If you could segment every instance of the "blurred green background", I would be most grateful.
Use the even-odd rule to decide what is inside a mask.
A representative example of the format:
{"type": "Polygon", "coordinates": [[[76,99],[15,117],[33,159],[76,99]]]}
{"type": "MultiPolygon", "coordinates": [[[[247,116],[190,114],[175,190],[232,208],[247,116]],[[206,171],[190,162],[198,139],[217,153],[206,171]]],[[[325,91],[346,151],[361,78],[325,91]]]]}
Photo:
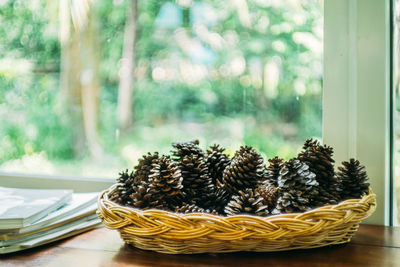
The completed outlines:
{"type": "Polygon", "coordinates": [[[58,1],[44,0],[22,1],[0,0],[0,167],[1,171],[115,177],[119,170],[132,167],[141,155],[149,151],[169,152],[171,142],[198,138],[203,148],[219,142],[232,154],[242,144],[254,146],[268,158],[278,155],[287,159],[295,155],[306,138],[321,136],[321,112],[323,13],[322,1],[303,0],[254,0],[212,1],[104,0],[58,1]]]}

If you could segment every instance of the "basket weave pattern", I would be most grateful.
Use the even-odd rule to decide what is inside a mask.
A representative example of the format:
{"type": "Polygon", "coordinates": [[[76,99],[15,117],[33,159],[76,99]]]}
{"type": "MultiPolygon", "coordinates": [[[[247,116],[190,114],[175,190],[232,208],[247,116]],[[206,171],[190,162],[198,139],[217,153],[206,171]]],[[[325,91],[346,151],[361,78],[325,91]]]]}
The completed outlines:
{"type": "Polygon", "coordinates": [[[248,215],[241,215],[226,217],[200,213],[180,214],[159,210],[142,210],[122,206],[114,202],[117,194],[117,184],[104,191],[99,197],[97,214],[107,228],[118,230],[122,238],[125,242],[141,249],[152,250],[163,253],[174,254],[187,254],[211,252],[216,253],[242,251],[256,251],[260,252],[315,248],[330,245],[347,243],[356,232],[361,221],[369,216],[374,212],[376,205],[375,195],[370,188],[369,194],[364,196],[360,199],[352,199],[344,201],[336,205],[325,206],[303,213],[285,214],[268,217],[260,217],[248,215]]]}

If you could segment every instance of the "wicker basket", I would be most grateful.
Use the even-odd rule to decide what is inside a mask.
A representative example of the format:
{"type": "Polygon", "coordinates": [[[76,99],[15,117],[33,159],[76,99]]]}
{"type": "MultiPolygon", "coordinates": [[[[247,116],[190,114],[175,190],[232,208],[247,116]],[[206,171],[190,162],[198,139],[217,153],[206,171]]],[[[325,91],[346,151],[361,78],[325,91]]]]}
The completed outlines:
{"type": "Polygon", "coordinates": [[[325,206],[303,213],[277,215],[265,218],[247,215],[241,215],[226,217],[199,213],[181,214],[159,210],[141,210],[122,206],[114,202],[116,195],[116,184],[99,195],[97,213],[105,226],[111,229],[117,229],[125,242],[141,249],[171,254],[217,253],[241,251],[256,251],[260,252],[315,248],[330,245],[347,243],[358,229],[360,221],[368,217],[374,212],[376,205],[375,195],[370,188],[369,194],[364,196],[360,199],[352,199],[344,201],[336,205],[325,206]]]}

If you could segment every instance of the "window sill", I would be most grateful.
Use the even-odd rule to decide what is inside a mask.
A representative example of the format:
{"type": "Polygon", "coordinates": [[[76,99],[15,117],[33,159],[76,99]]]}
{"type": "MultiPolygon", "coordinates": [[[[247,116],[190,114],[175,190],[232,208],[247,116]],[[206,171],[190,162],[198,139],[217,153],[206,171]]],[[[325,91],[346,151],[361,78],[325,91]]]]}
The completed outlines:
{"type": "Polygon", "coordinates": [[[34,174],[19,174],[3,172],[0,172],[0,186],[12,187],[17,188],[27,188],[50,189],[72,189],[75,193],[86,192],[98,192],[103,190],[109,187],[115,183],[115,179],[109,178],[94,178],[74,176],[60,175],[55,176],[34,174]]]}

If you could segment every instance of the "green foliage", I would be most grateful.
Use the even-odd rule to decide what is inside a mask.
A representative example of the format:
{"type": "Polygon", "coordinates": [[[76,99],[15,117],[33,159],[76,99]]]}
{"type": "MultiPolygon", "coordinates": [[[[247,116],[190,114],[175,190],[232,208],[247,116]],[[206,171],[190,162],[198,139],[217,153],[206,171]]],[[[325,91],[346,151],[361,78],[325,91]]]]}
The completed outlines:
{"type": "Polygon", "coordinates": [[[68,129],[69,125],[64,125],[62,118],[65,114],[60,114],[57,109],[59,105],[58,91],[55,82],[56,78],[49,76],[33,76],[35,77],[23,76],[9,80],[5,75],[0,75],[0,82],[11,86],[7,88],[3,86],[0,92],[0,97],[3,101],[0,104],[0,112],[2,115],[2,122],[0,125],[0,150],[1,152],[0,161],[5,161],[11,159],[16,159],[26,154],[31,154],[35,152],[45,151],[49,157],[67,159],[73,156],[72,149],[73,145],[68,129]]]}
{"type": "MultiPolygon", "coordinates": [[[[116,118],[120,61],[122,53],[126,15],[128,0],[94,1],[94,14],[99,17],[100,63],[99,133],[103,147],[109,155],[118,155],[125,146],[132,144],[146,151],[152,149],[147,141],[152,140],[163,149],[173,140],[199,134],[196,130],[180,129],[180,125],[191,122],[204,126],[203,137],[207,143],[217,139],[233,138],[235,130],[225,132],[221,125],[228,129],[231,121],[237,119],[243,121],[244,133],[239,141],[255,147],[270,157],[278,154],[283,157],[290,157],[306,137],[321,135],[321,86],[322,82],[321,51],[322,10],[319,1],[278,2],[248,1],[248,23],[245,15],[238,13],[244,10],[222,1],[193,1],[192,6],[183,6],[170,1],[139,0],[138,35],[135,52],[136,64],[133,104],[134,126],[120,141],[116,118]],[[182,13],[182,21],[175,28],[156,23],[166,2],[182,13]],[[177,125],[178,130],[172,131],[168,125],[177,125]],[[197,14],[195,8],[208,11],[197,14]],[[213,128],[228,135],[222,137],[213,128]]],[[[73,161],[78,159],[74,152],[74,140],[69,129],[74,126],[64,112],[65,98],[59,88],[61,48],[58,39],[58,1],[35,1],[4,1],[0,9],[0,113],[2,120],[0,127],[0,164],[27,154],[45,151],[49,159],[73,161]]]]}

